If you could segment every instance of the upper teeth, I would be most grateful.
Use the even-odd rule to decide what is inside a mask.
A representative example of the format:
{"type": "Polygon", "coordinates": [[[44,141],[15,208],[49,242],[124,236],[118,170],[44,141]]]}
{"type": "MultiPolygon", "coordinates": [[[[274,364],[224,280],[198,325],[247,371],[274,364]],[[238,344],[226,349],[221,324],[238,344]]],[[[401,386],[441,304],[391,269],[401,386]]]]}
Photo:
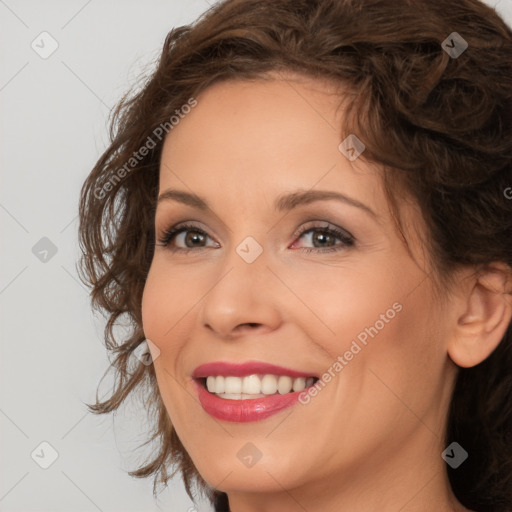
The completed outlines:
{"type": "Polygon", "coordinates": [[[301,391],[310,386],[315,382],[313,377],[306,378],[302,377],[294,378],[287,376],[278,376],[270,374],[260,376],[255,374],[243,377],[229,376],[208,376],[206,380],[207,388],[209,392],[217,394],[238,395],[242,394],[255,395],[261,394],[270,395],[277,393],[282,394],[289,393],[293,388],[293,391],[301,391]]]}

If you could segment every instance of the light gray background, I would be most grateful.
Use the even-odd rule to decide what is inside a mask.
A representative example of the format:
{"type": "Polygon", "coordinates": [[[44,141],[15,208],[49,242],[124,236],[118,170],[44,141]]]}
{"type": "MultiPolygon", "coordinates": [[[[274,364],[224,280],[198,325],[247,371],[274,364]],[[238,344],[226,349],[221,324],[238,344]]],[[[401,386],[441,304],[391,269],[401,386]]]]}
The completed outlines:
{"type": "MultiPolygon", "coordinates": [[[[102,342],[103,319],[92,316],[87,293],[77,278],[75,266],[79,254],[77,242],[77,205],[80,186],[107,143],[106,121],[109,110],[144,70],[148,70],[160,51],[167,32],[173,27],[191,22],[209,7],[207,0],[74,0],[70,1],[0,0],[0,27],[1,175],[0,214],[2,246],[0,284],[1,317],[0,387],[0,510],[5,512],[136,511],[188,511],[193,506],[178,479],[154,501],[152,494],[152,479],[140,480],[129,477],[126,470],[134,468],[140,453],[133,450],[144,440],[144,413],[134,405],[113,418],[90,415],[83,404],[94,400],[97,383],[109,363],[102,342]],[[30,456],[43,440],[50,443],[60,455],[48,469],[41,469],[30,456]],[[58,48],[47,60],[40,57],[30,45],[45,30],[58,42],[58,48]],[[45,236],[57,247],[57,253],[42,263],[31,250],[45,236]]],[[[488,0],[512,25],[512,0],[488,0]]],[[[49,456],[48,450],[39,451],[39,461],[49,456]]],[[[210,509],[204,502],[196,507],[201,512],[210,509]]]]}

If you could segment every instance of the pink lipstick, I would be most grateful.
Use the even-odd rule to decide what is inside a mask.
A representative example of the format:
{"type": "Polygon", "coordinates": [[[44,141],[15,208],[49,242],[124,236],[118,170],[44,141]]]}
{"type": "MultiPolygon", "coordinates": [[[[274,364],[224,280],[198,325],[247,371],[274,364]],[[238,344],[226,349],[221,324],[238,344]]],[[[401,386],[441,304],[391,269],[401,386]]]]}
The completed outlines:
{"type": "Polygon", "coordinates": [[[201,365],[194,370],[193,375],[199,400],[205,412],[218,419],[233,422],[249,422],[263,420],[297,403],[301,392],[308,386],[314,384],[318,376],[306,371],[301,371],[256,361],[250,361],[243,363],[215,362],[201,365]]]}

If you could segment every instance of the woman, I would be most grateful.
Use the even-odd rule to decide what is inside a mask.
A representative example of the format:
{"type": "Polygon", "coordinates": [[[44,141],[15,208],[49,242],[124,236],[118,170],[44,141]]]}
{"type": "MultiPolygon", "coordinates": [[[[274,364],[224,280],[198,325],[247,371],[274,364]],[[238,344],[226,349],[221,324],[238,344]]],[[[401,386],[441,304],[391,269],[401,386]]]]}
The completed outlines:
{"type": "Polygon", "coordinates": [[[180,472],[192,498],[194,485],[211,499],[216,511],[298,510],[317,511],[512,511],[512,300],[512,203],[507,192],[512,184],[512,32],[496,13],[478,1],[375,0],[227,0],[216,5],[194,24],[169,32],[157,70],[139,93],[120,102],[114,118],[111,143],[84,184],[80,208],[83,279],[91,285],[93,304],[107,312],[106,341],[118,380],[111,397],[90,407],[101,414],[117,409],[131,392],[144,386],[156,421],[152,439],[160,442],[158,454],[131,474],[165,484],[171,473],[180,472]],[[129,335],[116,335],[115,326],[127,315],[132,325],[129,335]]]}

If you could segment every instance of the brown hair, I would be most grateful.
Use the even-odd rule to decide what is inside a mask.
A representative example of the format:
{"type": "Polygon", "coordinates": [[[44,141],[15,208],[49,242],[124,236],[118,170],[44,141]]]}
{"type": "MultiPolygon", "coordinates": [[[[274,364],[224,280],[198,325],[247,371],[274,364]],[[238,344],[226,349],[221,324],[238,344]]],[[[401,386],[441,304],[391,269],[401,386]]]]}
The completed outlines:
{"type": "MultiPolygon", "coordinates": [[[[512,184],[512,32],[495,11],[476,0],[225,0],[212,7],[194,24],[173,29],[168,35],[156,70],[139,92],[124,97],[115,110],[110,129],[111,142],[84,183],[80,205],[81,275],[91,287],[92,304],[107,314],[105,337],[107,349],[115,356],[111,366],[117,379],[111,396],[90,406],[95,413],[114,412],[131,392],[141,388],[149,391],[149,404],[156,420],[151,440],[160,444],[156,456],[131,474],[141,478],[155,474],[155,487],[180,471],[190,497],[194,483],[206,492],[218,510],[228,510],[226,495],[208,487],[195,468],[174,430],[159,394],[153,366],[131,365],[133,351],[145,339],[141,318],[141,298],[154,247],[154,214],[163,137],[155,137],[155,127],[167,126],[175,112],[210,85],[221,80],[244,80],[264,78],[269,72],[289,71],[329,80],[344,86],[347,110],[345,133],[356,133],[366,146],[365,160],[385,165],[384,185],[391,202],[398,205],[398,190],[404,190],[416,200],[429,228],[429,245],[439,283],[447,283],[457,265],[483,266],[498,260],[512,267],[512,202],[504,193],[512,184]],[[458,57],[450,56],[440,44],[455,31],[468,43],[468,48],[458,57]],[[116,325],[126,316],[132,329],[122,337],[115,332],[116,325]],[[143,156],[139,149],[148,144],[148,136],[156,142],[143,156]]],[[[457,440],[471,455],[457,470],[448,470],[453,491],[461,503],[474,510],[497,512],[512,511],[512,331],[511,326],[493,354],[476,367],[459,370],[449,413],[446,444],[457,440]]]]}

